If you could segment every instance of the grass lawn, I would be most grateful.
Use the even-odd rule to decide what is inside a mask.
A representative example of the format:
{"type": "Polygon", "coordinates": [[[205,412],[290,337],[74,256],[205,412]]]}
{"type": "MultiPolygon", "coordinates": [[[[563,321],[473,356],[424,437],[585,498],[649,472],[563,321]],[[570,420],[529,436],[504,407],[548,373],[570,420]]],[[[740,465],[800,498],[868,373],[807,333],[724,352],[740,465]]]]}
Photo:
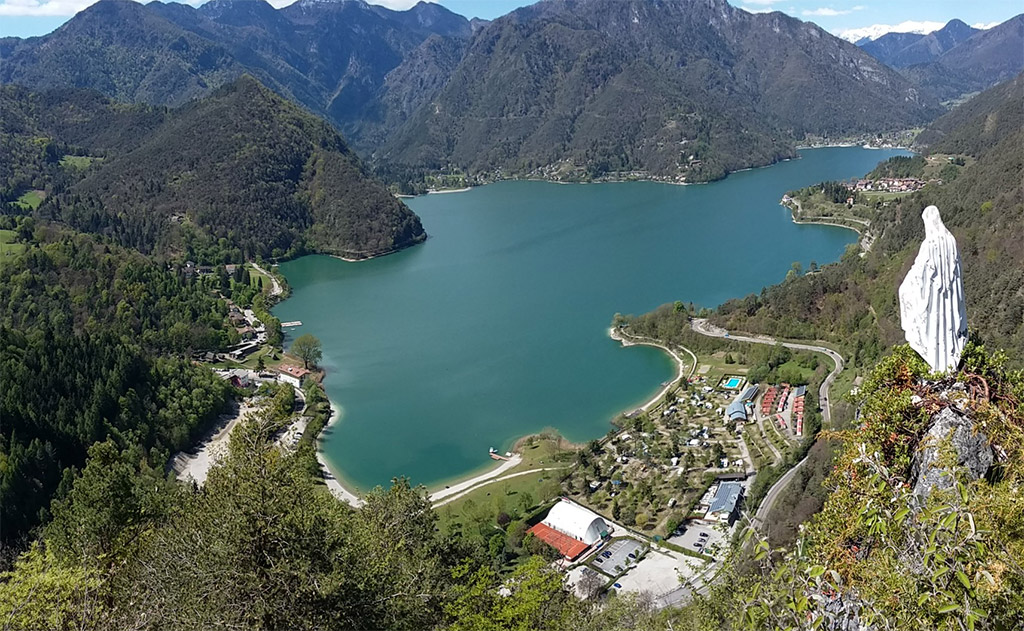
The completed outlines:
{"type": "Polygon", "coordinates": [[[229,360],[208,364],[215,369],[230,369],[243,368],[252,370],[256,370],[258,365],[258,358],[263,357],[265,368],[273,368],[283,363],[286,359],[290,359],[291,363],[296,363],[301,364],[301,360],[294,358],[288,358],[285,353],[278,351],[273,347],[266,344],[250,355],[241,362],[237,362],[229,360]],[[277,360],[271,356],[276,352],[277,360]]]}
{"type": "Polygon", "coordinates": [[[247,262],[246,267],[249,271],[250,277],[250,285],[254,287],[258,285],[258,279],[262,277],[263,287],[263,292],[268,294],[272,291],[273,284],[270,277],[260,272],[247,262]]]}
{"type": "MultiPolygon", "coordinates": [[[[536,472],[487,483],[459,498],[436,509],[439,519],[439,527],[444,531],[449,523],[463,520],[473,514],[482,516],[485,512],[492,520],[503,511],[514,517],[525,515],[529,510],[562,493],[559,481],[564,471],[538,471],[536,472]]],[[[563,441],[541,438],[525,439],[518,449],[524,461],[503,475],[507,476],[535,469],[571,466],[576,451],[563,441]]]]}
{"type": "Polygon", "coordinates": [[[32,190],[23,194],[15,203],[20,204],[23,208],[35,210],[39,207],[45,196],[45,192],[37,190],[32,190]]]}
{"type": "Polygon", "coordinates": [[[26,244],[16,242],[17,234],[14,230],[0,230],[0,265],[3,265],[6,261],[10,260],[24,252],[27,248],[26,244]]]}
{"type": "Polygon", "coordinates": [[[65,168],[72,169],[84,169],[89,167],[92,163],[101,158],[97,158],[88,156],[79,156],[65,155],[60,161],[60,165],[65,168]]]}

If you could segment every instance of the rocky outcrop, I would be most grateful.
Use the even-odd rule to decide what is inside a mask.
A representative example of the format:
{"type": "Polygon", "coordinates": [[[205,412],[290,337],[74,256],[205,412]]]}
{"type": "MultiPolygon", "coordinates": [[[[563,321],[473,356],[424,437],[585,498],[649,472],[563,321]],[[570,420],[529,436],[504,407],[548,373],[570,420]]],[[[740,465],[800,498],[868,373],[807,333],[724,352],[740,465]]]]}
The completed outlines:
{"type": "Polygon", "coordinates": [[[962,468],[973,480],[984,476],[993,463],[993,452],[986,434],[975,431],[974,422],[970,416],[947,406],[933,416],[931,426],[921,440],[921,445],[913,460],[912,477],[915,481],[913,491],[914,495],[923,500],[934,490],[948,490],[953,488],[956,480],[955,473],[946,454],[951,452],[955,459],[955,465],[962,468]]]}

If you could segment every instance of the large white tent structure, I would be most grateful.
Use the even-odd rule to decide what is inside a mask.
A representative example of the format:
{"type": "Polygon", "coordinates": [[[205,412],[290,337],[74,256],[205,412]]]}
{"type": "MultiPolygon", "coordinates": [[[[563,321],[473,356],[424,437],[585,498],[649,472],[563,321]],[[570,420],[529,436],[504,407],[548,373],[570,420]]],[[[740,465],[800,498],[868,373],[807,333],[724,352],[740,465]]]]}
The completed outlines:
{"type": "Polygon", "coordinates": [[[607,535],[611,530],[607,523],[598,515],[568,500],[564,499],[554,505],[550,510],[542,523],[557,531],[590,545],[600,540],[603,535],[607,535]]]}

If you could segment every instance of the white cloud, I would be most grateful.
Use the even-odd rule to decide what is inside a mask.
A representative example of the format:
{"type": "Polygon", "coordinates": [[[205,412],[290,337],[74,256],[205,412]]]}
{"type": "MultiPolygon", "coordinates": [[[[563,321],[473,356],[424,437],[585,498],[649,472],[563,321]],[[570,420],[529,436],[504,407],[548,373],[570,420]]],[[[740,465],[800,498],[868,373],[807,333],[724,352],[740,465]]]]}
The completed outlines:
{"type": "MultiPolygon", "coordinates": [[[[0,0],[0,16],[70,17],[94,3],[97,0],[0,0]]],[[[407,10],[416,4],[419,0],[368,0],[369,2],[397,10],[407,10]]],[[[297,0],[267,0],[274,8],[280,8],[291,4],[297,0]]],[[[202,4],[207,0],[179,0],[195,6],[202,4]]],[[[780,0],[747,0],[756,4],[774,2],[780,0]]]]}
{"type": "Polygon", "coordinates": [[[846,9],[840,10],[824,7],[826,8],[821,8],[803,11],[801,15],[808,16],[819,16],[828,17],[846,15],[857,11],[864,10],[864,6],[859,5],[846,9]]]}
{"type": "Polygon", "coordinates": [[[768,13],[776,10],[769,7],[758,7],[740,6],[741,9],[750,13],[768,13]]]}
{"type": "Polygon", "coordinates": [[[745,0],[745,4],[753,5],[766,6],[774,5],[784,1],[785,0],[745,0]]]}
{"type": "Polygon", "coordinates": [[[848,41],[855,42],[865,37],[873,40],[891,32],[928,34],[945,26],[944,22],[930,21],[906,21],[895,25],[883,24],[876,24],[864,27],[834,30],[836,35],[848,41]]]}
{"type": "Polygon", "coordinates": [[[1,0],[0,5],[0,16],[71,16],[93,3],[89,0],[1,0]]]}
{"type": "Polygon", "coordinates": [[[971,24],[972,28],[983,30],[988,30],[1002,23],[997,21],[995,22],[985,23],[981,23],[971,24]]]}

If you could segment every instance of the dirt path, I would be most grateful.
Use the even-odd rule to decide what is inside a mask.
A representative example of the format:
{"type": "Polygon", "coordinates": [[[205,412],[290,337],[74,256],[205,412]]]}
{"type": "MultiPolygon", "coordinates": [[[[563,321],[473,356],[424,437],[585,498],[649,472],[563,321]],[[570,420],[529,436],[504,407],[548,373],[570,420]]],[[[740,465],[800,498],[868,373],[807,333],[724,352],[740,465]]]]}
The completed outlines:
{"type": "Polygon", "coordinates": [[[496,482],[502,481],[521,476],[540,472],[564,469],[566,467],[546,467],[517,472],[486,480],[469,488],[466,488],[454,495],[441,495],[441,493],[448,493],[449,489],[431,495],[430,498],[433,503],[434,509],[454,501],[478,489],[496,482]],[[446,498],[441,501],[437,501],[442,497],[446,498]]]}
{"type": "Polygon", "coordinates": [[[270,273],[254,262],[250,262],[255,270],[268,277],[272,285],[271,290],[271,296],[278,296],[283,293],[283,289],[277,279],[270,273]]]}
{"type": "Polygon", "coordinates": [[[502,462],[500,466],[469,479],[435,492],[430,495],[430,500],[435,503],[442,499],[455,495],[457,496],[473,490],[477,486],[493,481],[507,471],[519,465],[522,461],[522,456],[514,453],[510,459],[502,462]]]}

